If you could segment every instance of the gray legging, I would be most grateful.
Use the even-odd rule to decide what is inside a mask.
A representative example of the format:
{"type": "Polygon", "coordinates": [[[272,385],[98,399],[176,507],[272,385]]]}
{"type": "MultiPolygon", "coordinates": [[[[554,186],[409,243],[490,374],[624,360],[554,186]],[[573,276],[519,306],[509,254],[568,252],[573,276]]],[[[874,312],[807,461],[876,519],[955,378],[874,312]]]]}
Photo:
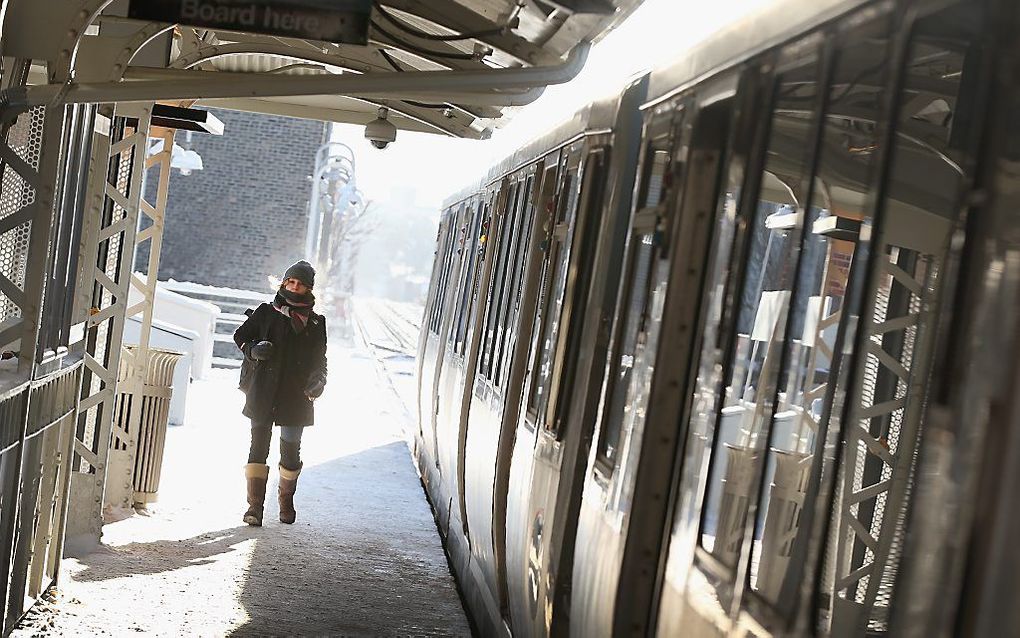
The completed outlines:
{"type": "MultiPolygon", "coordinates": [[[[281,426],[280,443],[280,464],[284,468],[295,471],[301,469],[300,448],[301,438],[304,430],[304,426],[281,426]]],[[[267,460],[271,441],[273,423],[257,423],[253,419],[251,429],[251,444],[248,463],[254,463],[265,464],[267,460]]]]}

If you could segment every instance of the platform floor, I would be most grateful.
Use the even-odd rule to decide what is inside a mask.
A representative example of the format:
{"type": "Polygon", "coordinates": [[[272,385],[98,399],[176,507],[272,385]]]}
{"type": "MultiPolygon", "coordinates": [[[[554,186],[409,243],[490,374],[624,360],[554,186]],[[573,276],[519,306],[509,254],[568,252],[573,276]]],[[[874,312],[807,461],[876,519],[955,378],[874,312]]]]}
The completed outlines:
{"type": "MultiPolygon", "coordinates": [[[[408,418],[391,385],[376,374],[380,368],[366,349],[333,349],[329,389],[317,406],[318,425],[307,431],[302,447],[305,464],[296,496],[297,523],[291,527],[278,522],[273,471],[264,528],[251,528],[239,521],[245,507],[243,468],[250,434],[239,412],[242,396],[236,389],[236,372],[193,384],[186,425],[169,430],[160,501],[145,515],[132,515],[106,526],[102,546],[76,559],[64,560],[62,582],[51,602],[40,603],[13,635],[122,636],[468,636],[470,631],[426,500],[401,432],[408,418]]],[[[269,463],[275,467],[276,440],[269,463]]]]}

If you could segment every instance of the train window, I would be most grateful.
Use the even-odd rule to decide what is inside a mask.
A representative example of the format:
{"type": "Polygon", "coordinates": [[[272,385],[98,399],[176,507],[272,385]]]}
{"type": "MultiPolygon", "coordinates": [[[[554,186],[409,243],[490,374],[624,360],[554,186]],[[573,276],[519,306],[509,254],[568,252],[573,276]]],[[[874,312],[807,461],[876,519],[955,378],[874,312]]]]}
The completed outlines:
{"type": "Polygon", "coordinates": [[[499,283],[500,293],[494,302],[494,335],[491,347],[491,362],[486,377],[495,384],[498,379],[499,370],[506,324],[506,317],[505,313],[507,300],[512,294],[513,273],[512,271],[515,247],[519,237],[520,209],[522,186],[518,182],[514,188],[514,195],[512,203],[507,213],[505,232],[502,239],[505,243],[501,252],[501,279],[499,283]]]}
{"type": "Polygon", "coordinates": [[[478,246],[482,223],[483,212],[481,205],[472,205],[474,212],[470,214],[467,229],[467,236],[464,246],[464,254],[462,258],[462,274],[458,298],[458,307],[455,321],[452,328],[453,349],[456,354],[463,354],[465,345],[472,299],[476,285],[476,275],[480,263],[478,246]]]}
{"type": "MultiPolygon", "coordinates": [[[[745,216],[753,218],[754,210],[739,210],[743,190],[746,158],[741,154],[734,154],[727,168],[715,209],[716,224],[709,268],[705,274],[701,346],[698,358],[698,368],[687,425],[688,433],[681,485],[692,486],[688,491],[694,491],[711,453],[712,432],[720,405],[718,389],[721,385],[724,366],[725,328],[732,322],[728,321],[739,301],[731,298],[729,291],[734,287],[740,268],[735,261],[750,229],[745,216]]],[[[688,502],[687,507],[677,507],[673,524],[674,539],[697,525],[698,507],[688,502]]],[[[674,573],[679,569],[686,570],[689,564],[671,547],[669,557],[669,570],[674,573]]]]}
{"type": "Polygon", "coordinates": [[[453,272],[457,272],[460,278],[464,273],[466,249],[469,237],[470,214],[466,211],[470,206],[464,206],[458,215],[453,247],[453,253],[449,268],[449,272],[446,286],[451,295],[450,299],[452,319],[447,326],[447,343],[453,345],[456,337],[456,333],[459,316],[460,298],[459,294],[462,287],[459,282],[453,280],[453,272]]]}
{"type": "Polygon", "coordinates": [[[517,196],[518,184],[514,183],[510,185],[504,202],[497,242],[494,248],[495,254],[490,282],[484,335],[483,352],[479,360],[479,371],[485,379],[490,379],[495,351],[495,345],[497,338],[497,328],[496,324],[499,305],[505,283],[506,258],[509,251],[508,249],[513,213],[517,196]]]}
{"type": "Polygon", "coordinates": [[[560,434],[573,392],[565,391],[574,387],[578,359],[580,355],[583,324],[585,317],[583,305],[587,300],[590,280],[591,264],[596,250],[598,221],[602,216],[603,196],[605,192],[606,149],[596,149],[589,153],[582,169],[584,173],[581,194],[584,213],[578,224],[575,240],[576,245],[572,250],[575,254],[568,279],[568,287],[572,293],[569,306],[563,309],[561,320],[566,326],[566,343],[562,346],[563,350],[560,375],[556,382],[556,395],[555,412],[546,422],[547,429],[560,434]],[[594,229],[585,227],[590,224],[595,225],[594,229]]]}
{"type": "Polygon", "coordinates": [[[804,222],[804,188],[818,108],[818,65],[812,49],[807,55],[798,55],[778,74],[759,192],[751,224],[743,287],[738,298],[736,337],[730,345],[732,361],[729,378],[724,380],[724,407],[716,419],[713,455],[702,520],[701,544],[723,564],[735,567],[741,548],[764,433],[772,415],[791,293],[793,288],[793,267],[798,256],[799,238],[804,222]]]}
{"type": "Polygon", "coordinates": [[[433,278],[434,284],[431,295],[428,318],[428,327],[430,332],[435,333],[435,318],[438,311],[437,307],[442,270],[444,265],[446,235],[445,234],[445,223],[441,222],[437,232],[435,257],[433,269],[433,278]]]}
{"type": "Polygon", "coordinates": [[[442,227],[442,242],[440,250],[438,263],[439,271],[437,281],[436,293],[433,302],[432,316],[430,324],[430,331],[438,335],[442,325],[445,302],[446,284],[453,258],[453,247],[455,236],[455,218],[452,214],[450,218],[442,227]]]}
{"type": "Polygon", "coordinates": [[[429,333],[433,332],[433,323],[435,311],[436,299],[436,293],[438,289],[438,282],[436,274],[440,265],[439,258],[441,254],[441,246],[442,236],[437,238],[434,262],[432,272],[432,280],[430,284],[429,295],[424,319],[429,333]]]}
{"type": "Polygon", "coordinates": [[[654,234],[645,234],[637,237],[634,251],[630,283],[630,294],[626,305],[621,344],[615,360],[614,374],[611,379],[611,393],[599,445],[599,458],[607,468],[614,468],[624,417],[631,407],[627,401],[635,356],[639,342],[643,344],[642,338],[654,254],[654,234]]]}
{"type": "Polygon", "coordinates": [[[887,633],[909,516],[918,455],[926,444],[925,416],[931,400],[928,381],[935,365],[940,327],[948,325],[954,294],[956,263],[964,241],[961,213],[969,185],[980,118],[974,116],[983,97],[986,80],[985,29],[979,3],[963,2],[918,19],[912,27],[902,81],[886,186],[870,248],[872,254],[863,302],[859,311],[857,343],[862,347],[849,374],[841,452],[832,516],[834,522],[825,553],[831,578],[822,593],[833,604],[820,615],[823,627],[840,627],[840,632],[875,635],[887,633]]]}
{"type": "Polygon", "coordinates": [[[530,240],[534,208],[531,201],[531,193],[533,185],[533,177],[529,175],[523,186],[519,188],[519,195],[514,214],[514,228],[508,253],[506,277],[508,278],[499,313],[499,338],[492,376],[495,385],[500,387],[505,376],[505,368],[509,367],[510,354],[515,335],[516,306],[519,301],[523,279],[523,271],[526,263],[527,247],[530,240]]]}
{"type": "Polygon", "coordinates": [[[633,215],[627,272],[624,282],[623,305],[616,320],[618,324],[606,386],[606,404],[602,414],[597,456],[599,469],[604,474],[611,473],[615,467],[621,435],[625,421],[632,417],[636,404],[630,400],[632,374],[635,362],[648,345],[649,311],[653,291],[664,290],[668,273],[668,263],[660,259],[659,236],[660,215],[652,208],[662,201],[665,176],[670,167],[670,153],[673,143],[672,137],[667,134],[653,140],[645,159],[647,166],[643,172],[645,182],[641,187],[644,205],[633,215]]]}
{"type": "Polygon", "coordinates": [[[529,409],[536,418],[544,419],[555,353],[555,347],[558,337],[560,320],[564,302],[573,226],[579,190],[576,185],[577,179],[577,167],[568,170],[565,174],[559,191],[556,216],[557,222],[552,231],[547,261],[551,270],[548,276],[549,285],[543,310],[538,343],[539,363],[535,372],[536,376],[531,385],[528,404],[529,409]]]}
{"type": "Polygon", "coordinates": [[[436,328],[437,333],[441,330],[447,311],[448,296],[450,288],[450,280],[455,266],[458,262],[461,254],[461,247],[465,231],[457,223],[460,216],[460,211],[451,220],[448,230],[448,236],[446,254],[441,285],[441,295],[439,301],[439,309],[436,328]]]}
{"type": "Polygon", "coordinates": [[[664,179],[669,163],[669,150],[656,147],[654,142],[649,150],[639,201],[639,209],[657,206],[662,200],[664,188],[664,179]]]}
{"type": "Polygon", "coordinates": [[[480,205],[479,222],[477,233],[477,240],[472,259],[474,260],[473,273],[471,279],[467,310],[466,308],[462,340],[460,346],[462,355],[465,350],[473,327],[482,277],[483,267],[486,255],[487,236],[491,221],[491,203],[487,201],[480,205]]]}
{"type": "Polygon", "coordinates": [[[525,382],[524,408],[529,418],[524,419],[522,423],[533,430],[537,420],[534,402],[538,391],[538,363],[542,356],[542,338],[550,304],[551,278],[557,262],[552,248],[557,241],[556,230],[561,227],[558,223],[560,206],[557,206],[556,193],[560,186],[558,178],[561,168],[558,162],[547,165],[541,182],[541,191],[537,201],[536,224],[543,224],[535,230],[540,233],[539,249],[542,254],[541,266],[538,282],[539,289],[534,314],[531,337],[532,341],[529,352],[528,369],[525,382]]]}
{"type": "Polygon", "coordinates": [[[761,541],[753,545],[749,579],[752,588],[772,603],[788,609],[800,580],[812,522],[802,515],[812,469],[824,438],[822,420],[835,353],[843,350],[836,342],[839,323],[843,314],[849,270],[855,256],[856,241],[861,223],[870,224],[870,205],[882,101],[888,55],[887,22],[884,18],[879,24],[853,30],[839,47],[828,90],[828,103],[822,125],[820,149],[813,180],[814,186],[806,213],[789,322],[790,338],[785,341],[784,365],[778,380],[779,393],[766,457],[764,483],[757,513],[756,535],[761,541]]]}

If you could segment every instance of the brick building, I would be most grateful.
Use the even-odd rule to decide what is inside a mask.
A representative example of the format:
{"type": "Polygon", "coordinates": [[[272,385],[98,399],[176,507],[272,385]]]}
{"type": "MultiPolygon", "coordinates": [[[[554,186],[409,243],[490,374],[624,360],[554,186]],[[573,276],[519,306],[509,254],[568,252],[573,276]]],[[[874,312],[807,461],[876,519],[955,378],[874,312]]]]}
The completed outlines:
{"type": "MultiPolygon", "coordinates": [[[[328,125],[321,122],[216,109],[211,109],[225,124],[224,136],[193,134],[189,143],[186,132],[178,133],[177,144],[197,151],[203,160],[204,169],[184,176],[176,169],[172,172],[159,278],[259,291],[267,290],[267,275],[281,275],[288,265],[303,257],[309,198],[316,151],[328,136],[328,125]]],[[[135,270],[143,270],[147,264],[147,243],[137,256],[135,270]]],[[[151,193],[155,186],[152,179],[147,186],[151,193]]]]}

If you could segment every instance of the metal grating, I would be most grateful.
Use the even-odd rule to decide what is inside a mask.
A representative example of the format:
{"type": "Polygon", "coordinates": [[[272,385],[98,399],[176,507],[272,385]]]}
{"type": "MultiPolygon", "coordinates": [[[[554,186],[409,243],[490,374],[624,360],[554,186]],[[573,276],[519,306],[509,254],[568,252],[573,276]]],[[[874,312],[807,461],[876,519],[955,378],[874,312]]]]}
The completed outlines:
{"type": "Polygon", "coordinates": [[[42,147],[45,111],[45,107],[37,106],[20,115],[10,131],[8,137],[8,145],[15,154],[35,171],[39,169],[42,147]]]}
{"type": "MultiPolygon", "coordinates": [[[[37,107],[21,114],[9,130],[6,144],[16,158],[25,164],[18,166],[5,162],[3,166],[2,189],[0,193],[0,221],[6,220],[12,216],[33,206],[36,201],[37,193],[31,183],[35,181],[32,175],[22,173],[36,173],[40,166],[45,117],[45,107],[37,107]]],[[[31,236],[31,222],[27,221],[0,235],[0,274],[8,279],[20,290],[24,290],[26,274],[29,241],[31,236]]],[[[16,302],[0,293],[0,321],[21,316],[21,310],[16,302]]]]}

